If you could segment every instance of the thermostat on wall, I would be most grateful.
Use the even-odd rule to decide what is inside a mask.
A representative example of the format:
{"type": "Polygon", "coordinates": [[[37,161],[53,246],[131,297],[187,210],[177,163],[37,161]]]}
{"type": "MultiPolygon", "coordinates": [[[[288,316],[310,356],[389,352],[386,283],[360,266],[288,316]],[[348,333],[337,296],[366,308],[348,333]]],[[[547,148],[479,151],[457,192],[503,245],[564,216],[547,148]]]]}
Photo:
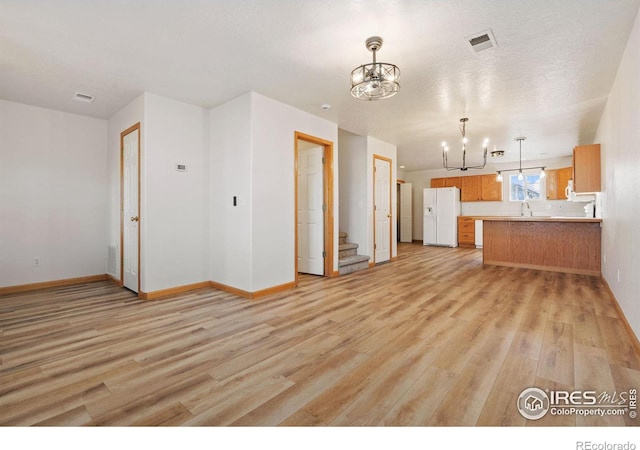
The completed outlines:
{"type": "Polygon", "coordinates": [[[187,171],[187,166],[184,164],[176,164],[176,171],[180,171],[183,172],[187,171]]]}

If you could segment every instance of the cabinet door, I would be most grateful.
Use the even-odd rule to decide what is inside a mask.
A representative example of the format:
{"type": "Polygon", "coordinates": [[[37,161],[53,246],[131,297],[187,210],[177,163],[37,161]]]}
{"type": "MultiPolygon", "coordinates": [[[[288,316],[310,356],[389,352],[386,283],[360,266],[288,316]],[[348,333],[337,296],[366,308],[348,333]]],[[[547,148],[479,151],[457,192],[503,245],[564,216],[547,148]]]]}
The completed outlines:
{"type": "Polygon", "coordinates": [[[484,201],[502,201],[502,182],[496,181],[496,175],[490,174],[485,175],[481,175],[481,199],[484,201]]]}
{"type": "Polygon", "coordinates": [[[546,198],[549,200],[558,200],[558,171],[555,169],[547,169],[546,172],[546,198]]]}
{"type": "Polygon", "coordinates": [[[445,183],[444,187],[454,187],[461,188],[461,177],[447,177],[444,179],[445,183]]]}
{"type": "Polygon", "coordinates": [[[458,219],[458,239],[459,245],[464,246],[475,246],[475,221],[473,217],[459,216],[458,219]]]}
{"type": "Polygon", "coordinates": [[[557,169],[557,197],[555,198],[562,200],[566,200],[567,198],[565,191],[565,189],[568,185],[569,180],[572,178],[572,167],[567,167],[565,168],[557,169]]]}
{"type": "Polygon", "coordinates": [[[553,169],[546,170],[546,198],[549,200],[566,200],[565,189],[567,187],[568,183],[572,176],[572,167],[565,167],[567,168],[553,169]]]}
{"type": "Polygon", "coordinates": [[[466,176],[461,178],[461,202],[470,202],[477,201],[481,200],[481,176],[466,176]]]}
{"type": "Polygon", "coordinates": [[[445,187],[445,178],[432,178],[431,181],[431,188],[440,188],[445,187]]]}
{"type": "Polygon", "coordinates": [[[600,158],[600,144],[576,146],[573,152],[573,175],[574,191],[577,193],[600,192],[601,188],[600,171],[601,173],[600,158]]]}

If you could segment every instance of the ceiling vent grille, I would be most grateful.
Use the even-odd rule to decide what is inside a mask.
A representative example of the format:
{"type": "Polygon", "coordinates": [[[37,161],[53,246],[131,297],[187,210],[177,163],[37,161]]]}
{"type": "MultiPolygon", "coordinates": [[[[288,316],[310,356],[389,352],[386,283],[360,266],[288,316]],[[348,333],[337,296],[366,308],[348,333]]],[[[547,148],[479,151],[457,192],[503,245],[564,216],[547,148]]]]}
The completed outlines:
{"type": "Polygon", "coordinates": [[[492,30],[489,29],[473,35],[467,37],[466,40],[475,54],[476,53],[498,46],[494,36],[492,30]]]}
{"type": "Polygon", "coordinates": [[[80,92],[75,92],[74,97],[73,95],[74,100],[82,102],[91,103],[95,100],[95,97],[91,95],[82,93],[80,92]]]}

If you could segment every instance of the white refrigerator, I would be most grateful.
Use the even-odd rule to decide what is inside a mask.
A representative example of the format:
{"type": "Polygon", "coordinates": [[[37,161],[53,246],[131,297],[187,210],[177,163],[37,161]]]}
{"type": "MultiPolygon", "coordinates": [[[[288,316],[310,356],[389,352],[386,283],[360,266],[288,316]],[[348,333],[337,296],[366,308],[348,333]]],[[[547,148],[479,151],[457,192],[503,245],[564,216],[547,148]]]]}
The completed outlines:
{"type": "Polygon", "coordinates": [[[423,226],[423,241],[424,245],[432,245],[454,247],[458,247],[457,230],[457,218],[460,214],[461,209],[460,200],[460,189],[455,188],[428,188],[424,189],[423,200],[424,209],[423,226]]]}

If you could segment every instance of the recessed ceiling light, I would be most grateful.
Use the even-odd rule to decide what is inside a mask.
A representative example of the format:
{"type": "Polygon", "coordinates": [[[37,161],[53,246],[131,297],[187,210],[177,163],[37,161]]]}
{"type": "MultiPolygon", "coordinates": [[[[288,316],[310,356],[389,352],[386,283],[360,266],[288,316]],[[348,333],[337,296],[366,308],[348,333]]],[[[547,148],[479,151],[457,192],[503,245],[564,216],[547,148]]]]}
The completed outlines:
{"type": "Polygon", "coordinates": [[[323,110],[329,110],[331,107],[331,105],[329,104],[323,104],[319,107],[323,110]]]}
{"type": "Polygon", "coordinates": [[[88,103],[92,103],[95,99],[95,97],[91,95],[79,92],[75,92],[73,99],[77,101],[88,103]]]}

